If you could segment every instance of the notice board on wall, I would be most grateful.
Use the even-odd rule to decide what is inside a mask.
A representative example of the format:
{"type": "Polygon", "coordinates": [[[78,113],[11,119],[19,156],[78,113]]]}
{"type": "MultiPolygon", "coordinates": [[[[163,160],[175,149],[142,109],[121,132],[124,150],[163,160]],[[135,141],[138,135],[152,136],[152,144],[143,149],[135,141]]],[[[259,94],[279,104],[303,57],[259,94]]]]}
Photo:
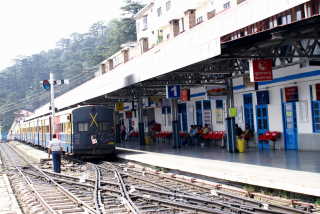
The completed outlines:
{"type": "Polygon", "coordinates": [[[320,100],[320,84],[316,84],[315,86],[316,94],[316,100],[320,100]]]}
{"type": "Polygon", "coordinates": [[[188,89],[183,89],[182,91],[181,89],[180,96],[181,101],[189,101],[190,99],[190,90],[188,89]]]}
{"type": "Polygon", "coordinates": [[[255,59],[250,61],[249,66],[250,74],[250,78],[251,82],[260,82],[273,80],[273,76],[272,65],[273,64],[272,59],[255,59]]]}
{"type": "Polygon", "coordinates": [[[286,102],[295,102],[299,101],[298,88],[297,86],[291,86],[293,87],[289,87],[285,88],[285,98],[286,102]]]}
{"type": "Polygon", "coordinates": [[[299,104],[299,108],[300,122],[304,123],[308,123],[309,121],[308,113],[309,115],[308,109],[309,109],[308,105],[308,101],[306,100],[302,101],[300,101],[299,104]]]}

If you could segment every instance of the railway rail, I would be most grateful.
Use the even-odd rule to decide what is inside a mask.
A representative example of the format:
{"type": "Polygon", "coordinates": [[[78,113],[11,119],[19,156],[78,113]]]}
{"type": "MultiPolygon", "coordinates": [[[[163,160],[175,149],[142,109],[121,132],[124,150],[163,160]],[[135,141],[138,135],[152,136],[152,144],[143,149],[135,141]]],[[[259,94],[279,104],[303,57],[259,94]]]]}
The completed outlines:
{"type": "MultiPolygon", "coordinates": [[[[213,189],[208,186],[202,186],[183,181],[180,181],[174,178],[165,177],[158,174],[130,168],[128,165],[119,165],[106,162],[98,165],[104,177],[101,181],[101,190],[111,189],[115,192],[130,200],[127,204],[132,204],[131,200],[136,207],[131,209],[140,211],[144,208],[148,209],[150,213],[158,213],[157,207],[163,206],[162,209],[166,210],[174,208],[166,213],[181,212],[188,212],[192,211],[196,213],[311,213],[312,211],[304,207],[295,208],[271,204],[251,199],[251,198],[233,194],[213,189]],[[124,187],[119,179],[125,183],[124,187]],[[116,189],[120,186],[122,190],[116,189]],[[142,202],[145,205],[141,206],[142,202]]],[[[87,179],[86,183],[94,185],[94,175],[87,179]]]]}
{"type": "Polygon", "coordinates": [[[202,185],[177,179],[177,178],[137,168],[132,168],[127,164],[121,164],[106,162],[96,164],[87,162],[83,162],[77,165],[70,164],[69,169],[60,174],[45,169],[44,165],[38,166],[31,164],[19,155],[6,144],[1,144],[0,148],[2,159],[7,169],[16,192],[20,200],[25,213],[91,213],[106,214],[110,213],[123,214],[150,214],[154,213],[167,214],[177,213],[182,214],[202,214],[206,213],[221,214],[251,214],[255,213],[268,214],[290,213],[295,214],[314,213],[315,210],[304,207],[291,207],[278,205],[255,200],[243,194],[235,194],[215,189],[211,186],[203,184],[202,185]]]}

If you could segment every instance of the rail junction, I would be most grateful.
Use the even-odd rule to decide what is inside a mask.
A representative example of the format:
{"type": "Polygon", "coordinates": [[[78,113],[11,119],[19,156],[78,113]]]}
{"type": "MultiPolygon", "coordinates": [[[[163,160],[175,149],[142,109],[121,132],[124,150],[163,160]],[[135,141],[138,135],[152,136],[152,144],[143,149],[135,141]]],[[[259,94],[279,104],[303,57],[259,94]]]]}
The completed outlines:
{"type": "MultiPolygon", "coordinates": [[[[189,27],[165,42],[148,46],[148,37],[138,34],[139,39],[134,47],[142,51],[138,56],[130,56],[131,47],[126,47],[118,53],[102,62],[98,71],[102,74],[54,100],[59,112],[80,106],[93,105],[103,105],[115,109],[114,116],[115,139],[118,150],[131,149],[130,153],[121,156],[129,159],[166,165],[181,166],[175,167],[196,171],[200,174],[237,182],[320,197],[318,177],[319,167],[318,160],[320,124],[320,87],[319,78],[320,44],[319,40],[320,12],[320,2],[316,0],[278,0],[279,6],[265,0],[259,5],[255,5],[257,0],[236,1],[235,8],[227,9],[206,20],[189,27]],[[221,134],[219,146],[216,139],[202,139],[212,147],[199,145],[181,148],[190,125],[203,126],[206,119],[215,133],[221,134]],[[227,146],[232,144],[234,125],[228,126],[226,120],[231,117],[244,128],[249,125],[253,133],[248,153],[238,154],[227,146]],[[273,79],[268,81],[254,82],[249,81],[250,63],[254,59],[271,60],[273,79]],[[168,86],[177,86],[191,93],[187,101],[178,98],[166,99],[168,86]],[[115,128],[126,123],[133,129],[136,137],[131,143],[120,139],[120,129],[115,128]],[[159,123],[163,128],[152,146],[147,143],[151,121],[159,123]],[[281,137],[276,141],[261,138],[270,131],[277,131],[281,137]],[[148,150],[158,150],[158,153],[170,153],[170,157],[159,154],[146,154],[148,150]],[[242,19],[249,11],[258,11],[262,13],[250,13],[254,19],[242,19]],[[238,115],[230,116],[230,110],[238,110],[238,115]],[[224,152],[229,153],[220,159],[216,158],[224,152]],[[204,155],[207,150],[212,150],[208,158],[204,155]],[[234,26],[237,21],[242,22],[240,26],[234,26]],[[193,152],[191,159],[184,158],[193,152]],[[223,24],[230,19],[235,22],[223,24]],[[235,162],[246,162],[245,166],[235,162]],[[214,89],[210,96],[210,86],[214,89]],[[278,164],[280,158],[284,164],[278,164]],[[208,173],[208,169],[215,169],[208,173]]],[[[320,212],[312,205],[298,202],[293,200],[288,204],[272,199],[239,190],[235,191],[217,185],[199,184],[192,179],[182,180],[172,175],[164,175],[160,173],[132,168],[127,164],[106,163],[68,162],[69,169],[59,176],[41,167],[28,164],[13,155],[3,156],[3,164],[11,164],[10,174],[16,187],[29,187],[27,193],[20,189],[15,192],[37,195],[34,209],[57,212],[58,204],[66,202],[59,212],[109,213],[313,213],[320,212]],[[62,199],[60,201],[46,195],[47,191],[62,199]]],[[[49,117],[48,104],[36,110],[33,118],[49,117]]],[[[192,13],[202,8],[188,8],[183,12],[185,20],[193,17],[192,13]]],[[[149,4],[136,18],[141,21],[153,4],[149,4]]],[[[178,19],[168,20],[171,30],[177,26],[178,19]]],[[[26,136],[26,142],[37,144],[36,139],[27,139],[29,133],[22,133],[26,136]]],[[[38,127],[32,130],[49,130],[49,123],[40,128],[38,127]]],[[[12,151],[4,145],[0,145],[7,155],[12,151]]],[[[51,132],[41,134],[51,136],[51,132]]],[[[26,131],[30,127],[23,127],[26,131]]]]}
{"type": "Polygon", "coordinates": [[[54,173],[47,169],[50,162],[45,160],[40,164],[33,164],[14,149],[8,144],[0,144],[3,166],[10,179],[11,184],[24,213],[218,213],[289,213],[315,213],[315,208],[307,204],[289,206],[273,201],[261,201],[254,199],[242,192],[223,190],[208,184],[199,184],[191,181],[183,181],[172,176],[149,170],[126,163],[115,163],[104,161],[98,163],[84,162],[70,159],[64,160],[66,167],[61,174],[54,173]]]}

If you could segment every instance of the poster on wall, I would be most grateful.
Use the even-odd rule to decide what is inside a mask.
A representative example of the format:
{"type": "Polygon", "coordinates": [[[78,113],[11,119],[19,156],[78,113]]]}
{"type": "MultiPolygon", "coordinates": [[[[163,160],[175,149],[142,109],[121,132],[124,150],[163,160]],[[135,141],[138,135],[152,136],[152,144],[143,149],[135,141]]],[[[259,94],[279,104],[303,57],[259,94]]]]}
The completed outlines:
{"type": "Polygon", "coordinates": [[[297,102],[299,99],[298,88],[297,86],[293,86],[291,87],[286,87],[285,90],[285,98],[286,102],[297,102]]]}
{"type": "Polygon", "coordinates": [[[299,104],[299,108],[300,114],[299,112],[300,117],[300,121],[301,123],[305,123],[309,122],[308,111],[308,101],[304,100],[305,101],[300,101],[299,104]]]}
{"type": "Polygon", "coordinates": [[[187,115],[188,122],[188,126],[195,124],[194,113],[195,115],[194,110],[194,105],[191,103],[187,103],[187,111],[188,117],[187,115]]]}
{"type": "Polygon", "coordinates": [[[316,84],[315,86],[316,92],[316,100],[320,101],[320,84],[316,84]]]}
{"type": "Polygon", "coordinates": [[[243,120],[243,107],[242,106],[238,106],[237,108],[236,106],[237,112],[237,116],[236,117],[237,121],[241,123],[243,120]]]}
{"type": "Polygon", "coordinates": [[[216,123],[223,123],[224,117],[224,113],[223,109],[216,109],[215,114],[216,114],[215,117],[216,119],[216,123]]]}
{"type": "Polygon", "coordinates": [[[212,115],[211,110],[204,110],[203,112],[203,116],[204,124],[208,124],[211,128],[212,124],[212,115]]]}
{"type": "Polygon", "coordinates": [[[188,89],[183,89],[182,91],[181,89],[181,93],[180,100],[183,101],[189,101],[190,99],[190,90],[188,89]]]}

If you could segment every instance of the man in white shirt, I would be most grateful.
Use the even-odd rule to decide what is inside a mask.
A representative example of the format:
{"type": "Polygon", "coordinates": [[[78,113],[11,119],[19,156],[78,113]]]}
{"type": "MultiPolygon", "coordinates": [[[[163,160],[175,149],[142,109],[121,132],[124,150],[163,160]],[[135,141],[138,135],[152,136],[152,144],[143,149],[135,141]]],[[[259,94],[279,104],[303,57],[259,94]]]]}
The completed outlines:
{"type": "Polygon", "coordinates": [[[54,172],[59,173],[61,172],[61,154],[62,150],[61,141],[57,139],[57,138],[56,134],[53,134],[52,139],[49,143],[48,148],[48,156],[50,159],[50,154],[52,154],[53,166],[53,168],[54,172]]]}

